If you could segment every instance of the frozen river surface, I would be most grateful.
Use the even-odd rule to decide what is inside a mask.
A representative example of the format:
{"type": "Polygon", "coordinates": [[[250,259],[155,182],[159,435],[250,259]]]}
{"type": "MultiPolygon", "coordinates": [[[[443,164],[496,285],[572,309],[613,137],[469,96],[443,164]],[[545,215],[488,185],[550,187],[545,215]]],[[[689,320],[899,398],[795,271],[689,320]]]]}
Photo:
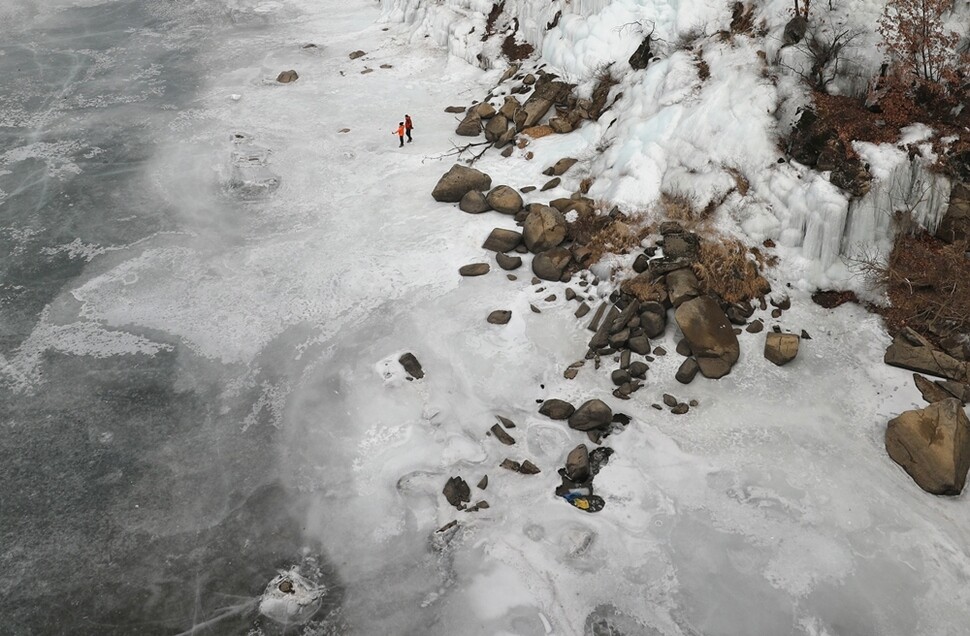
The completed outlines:
{"type": "MultiPolygon", "coordinates": [[[[478,246],[493,225],[512,227],[511,217],[468,216],[428,196],[449,160],[454,120],[443,107],[479,100],[498,79],[443,53],[397,24],[380,24],[376,2],[217,0],[7,0],[0,9],[0,546],[0,634],[273,634],[281,630],[257,613],[257,599],[276,572],[294,567],[327,593],[306,634],[694,635],[699,634],[914,635],[965,634],[970,620],[970,516],[965,497],[941,499],[924,494],[884,455],[882,436],[886,420],[918,402],[906,374],[880,365],[886,337],[876,318],[850,306],[824,311],[797,294],[784,326],[813,333],[797,363],[783,369],[766,366],[756,339],[742,341],[742,362],[727,379],[681,387],[673,383],[674,355],[653,363],[648,397],[616,405],[605,371],[564,381],[561,370],[584,354],[587,335],[555,283],[537,292],[524,271],[512,282],[500,272],[462,281],[458,266],[491,258],[478,246]],[[536,414],[536,401],[553,396],[577,402],[599,396],[634,418],[627,430],[608,439],[617,454],[596,480],[608,508],[588,516],[552,495],[566,452],[586,438],[536,414]],[[488,473],[488,511],[456,514],[440,494],[447,477],[460,474],[473,484],[488,473]],[[518,445],[510,450],[484,435],[498,413],[516,420],[518,445]],[[666,390],[700,406],[679,419],[649,407],[666,390]],[[503,457],[535,460],[543,473],[529,477],[499,471],[503,457]],[[396,359],[406,350],[417,354],[428,376],[409,383],[396,359]],[[415,142],[399,150],[393,130],[407,112],[415,119],[415,142]],[[430,541],[433,531],[460,515],[461,528],[447,545],[430,541]],[[483,318],[496,307],[514,311],[509,326],[487,326],[483,318]],[[290,68],[300,80],[283,86],[274,78],[290,68]]],[[[549,142],[530,163],[486,156],[481,165],[497,183],[542,184],[540,172],[563,152],[549,142]]],[[[674,351],[674,335],[656,342],[674,351]]]]}

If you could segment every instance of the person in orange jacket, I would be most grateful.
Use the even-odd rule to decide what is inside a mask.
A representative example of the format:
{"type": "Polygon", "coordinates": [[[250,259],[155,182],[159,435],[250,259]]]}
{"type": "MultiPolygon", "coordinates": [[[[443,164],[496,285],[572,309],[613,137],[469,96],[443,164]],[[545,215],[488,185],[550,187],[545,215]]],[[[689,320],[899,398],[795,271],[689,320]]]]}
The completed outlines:
{"type": "Polygon", "coordinates": [[[399,136],[400,143],[399,147],[403,147],[404,144],[405,126],[404,122],[399,122],[399,125],[395,133],[399,136]]]}
{"type": "Polygon", "coordinates": [[[407,113],[405,116],[405,129],[408,143],[412,142],[411,132],[413,128],[413,124],[410,117],[407,113]]]}

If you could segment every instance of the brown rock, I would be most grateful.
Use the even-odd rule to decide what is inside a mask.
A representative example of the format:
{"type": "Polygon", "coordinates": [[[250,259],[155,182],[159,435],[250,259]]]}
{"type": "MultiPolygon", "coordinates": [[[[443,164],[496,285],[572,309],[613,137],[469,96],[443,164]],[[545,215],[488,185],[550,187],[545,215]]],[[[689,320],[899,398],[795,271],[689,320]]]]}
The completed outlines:
{"type": "Polygon", "coordinates": [[[716,301],[709,297],[699,297],[683,303],[675,312],[675,318],[696,359],[701,373],[706,377],[715,379],[727,374],[738,359],[740,350],[738,341],[724,312],[716,301]]]}
{"type": "Polygon", "coordinates": [[[761,332],[764,328],[763,322],[759,319],[757,319],[748,324],[745,331],[753,334],[761,332]]]}
{"type": "Polygon", "coordinates": [[[481,214],[491,209],[487,202],[484,194],[477,190],[470,190],[462,197],[459,203],[459,209],[470,214],[481,214]]]}
{"type": "Polygon", "coordinates": [[[496,142],[505,133],[508,128],[508,119],[504,116],[500,114],[490,118],[484,128],[485,137],[487,141],[496,142]]]}
{"type": "Polygon", "coordinates": [[[472,107],[470,110],[478,115],[482,119],[488,119],[494,117],[497,113],[496,109],[488,102],[482,102],[472,107]]]}
{"type": "Polygon", "coordinates": [[[506,324],[510,321],[512,313],[510,310],[495,310],[490,313],[487,318],[487,322],[491,324],[502,325],[506,324]]]}
{"type": "Polygon", "coordinates": [[[608,405],[598,399],[593,399],[584,403],[568,418],[570,428],[584,431],[607,426],[612,420],[612,411],[608,405]]]}
{"type": "Polygon", "coordinates": [[[508,445],[515,445],[515,439],[504,430],[503,427],[498,424],[494,424],[490,429],[491,433],[503,444],[508,445]]]}
{"type": "Polygon", "coordinates": [[[408,374],[415,379],[422,379],[425,375],[419,362],[413,354],[409,352],[402,355],[398,360],[408,374]]]}
{"type": "Polygon", "coordinates": [[[675,375],[675,379],[682,384],[688,384],[692,382],[699,370],[699,366],[694,358],[688,356],[681,364],[675,375]]]}
{"type": "Polygon", "coordinates": [[[886,447],[890,457],[904,469],[922,489],[933,494],[944,495],[959,495],[963,488],[970,463],[970,423],[958,399],[948,399],[933,404],[921,410],[906,411],[889,422],[886,433],[886,447]]]}
{"type": "Polygon", "coordinates": [[[449,113],[463,113],[467,110],[465,106],[449,106],[444,109],[444,112],[449,113]]]}
{"type": "Polygon", "coordinates": [[[482,131],[482,121],[480,116],[474,110],[468,111],[463,119],[456,128],[456,134],[460,136],[477,137],[482,131]]]}
{"type": "Polygon", "coordinates": [[[539,413],[548,417],[554,420],[565,420],[574,414],[576,409],[569,403],[560,399],[553,398],[544,401],[539,409],[539,413]]]}
{"type": "Polygon", "coordinates": [[[459,274],[462,276],[469,277],[480,276],[486,274],[490,271],[490,266],[486,263],[476,263],[463,266],[459,269],[459,274]]]}
{"type": "Polygon", "coordinates": [[[931,343],[911,329],[906,328],[894,338],[884,357],[885,363],[890,365],[966,383],[970,378],[968,371],[968,363],[960,361],[934,348],[931,343]]]}
{"type": "Polygon", "coordinates": [[[682,268],[669,273],[666,277],[666,284],[670,301],[675,308],[687,301],[700,295],[700,284],[692,269],[688,268],[682,268]]]}
{"type": "Polygon", "coordinates": [[[523,201],[521,195],[514,189],[506,185],[499,185],[490,191],[486,197],[486,201],[491,208],[501,213],[512,215],[516,214],[522,207],[523,201]]]}
{"type": "Polygon", "coordinates": [[[630,337],[627,345],[632,352],[642,355],[650,354],[650,349],[651,347],[649,339],[643,335],[630,337]]]}
{"type": "Polygon", "coordinates": [[[474,190],[482,191],[491,188],[491,178],[486,174],[474,169],[456,163],[450,170],[441,177],[433,190],[432,195],[435,200],[441,202],[459,202],[469,191],[474,190]]]}
{"type": "Polygon", "coordinates": [[[567,455],[565,466],[566,477],[573,482],[582,483],[588,480],[591,476],[589,456],[588,450],[585,444],[580,444],[567,455]]]}
{"type": "Polygon", "coordinates": [[[769,332],[766,336],[764,351],[764,357],[778,366],[782,366],[794,360],[799,350],[800,338],[794,334],[789,334],[769,332]]]}
{"type": "Polygon", "coordinates": [[[914,373],[913,376],[916,387],[920,392],[924,400],[929,403],[933,403],[954,397],[947,391],[921,375],[914,373]]]}
{"type": "Polygon", "coordinates": [[[564,241],[567,235],[568,229],[564,216],[557,209],[543,205],[537,205],[530,211],[523,224],[523,239],[527,248],[534,253],[539,253],[556,247],[564,241]]]}
{"type": "Polygon", "coordinates": [[[521,243],[522,235],[518,232],[495,227],[483,244],[484,249],[502,253],[514,250],[521,243]]]}
{"type": "Polygon", "coordinates": [[[547,191],[556,187],[561,183],[561,180],[558,176],[546,182],[541,188],[540,191],[547,191]]]}
{"type": "Polygon", "coordinates": [[[531,475],[540,473],[541,471],[536,465],[529,460],[524,460],[521,464],[518,470],[521,474],[531,475]]]}
{"type": "Polygon", "coordinates": [[[295,70],[288,70],[282,72],[277,76],[276,81],[280,83],[290,83],[295,81],[300,77],[295,70]]]}
{"type": "Polygon", "coordinates": [[[457,476],[453,476],[447,481],[443,491],[443,493],[449,504],[461,510],[462,504],[470,501],[470,489],[466,481],[457,476]]]}
{"type": "Polygon", "coordinates": [[[500,415],[495,416],[503,426],[507,429],[516,428],[515,423],[511,420],[507,418],[500,415]]]}
{"type": "Polygon", "coordinates": [[[564,271],[571,261],[571,253],[566,249],[562,247],[556,247],[538,254],[533,258],[532,267],[534,274],[541,279],[549,281],[560,281],[564,271]]]}
{"type": "Polygon", "coordinates": [[[510,271],[519,268],[522,264],[522,258],[517,256],[510,256],[502,252],[498,252],[496,255],[496,262],[503,270],[510,271]]]}
{"type": "Polygon", "coordinates": [[[579,160],[569,157],[561,159],[551,166],[543,171],[543,174],[547,176],[560,176],[563,174],[579,160]]]}
{"type": "Polygon", "coordinates": [[[367,54],[364,51],[360,50],[355,50],[349,54],[349,58],[352,60],[357,59],[367,54]]]}

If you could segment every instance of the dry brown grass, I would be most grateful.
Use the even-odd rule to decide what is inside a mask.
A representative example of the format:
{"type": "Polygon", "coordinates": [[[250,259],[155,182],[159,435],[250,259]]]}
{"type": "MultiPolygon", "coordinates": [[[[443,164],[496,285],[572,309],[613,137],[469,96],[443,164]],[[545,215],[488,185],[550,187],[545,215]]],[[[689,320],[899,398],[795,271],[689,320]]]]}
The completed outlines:
{"type": "Polygon", "coordinates": [[[735,303],[760,297],[770,292],[770,285],[761,274],[761,268],[764,264],[764,257],[759,253],[754,253],[739,240],[725,237],[708,237],[700,242],[698,257],[692,267],[705,292],[715,293],[726,302],[735,303]]]}
{"type": "MultiPolygon", "coordinates": [[[[591,262],[595,263],[604,255],[608,253],[627,253],[630,249],[638,248],[643,240],[652,230],[652,226],[635,220],[627,219],[622,220],[618,219],[610,221],[603,227],[593,232],[585,245],[590,250],[591,256],[591,262]]],[[[609,218],[600,216],[595,218],[609,218]]]]}
{"type": "Polygon", "coordinates": [[[689,223],[694,221],[697,215],[691,203],[687,197],[677,194],[661,193],[660,205],[662,214],[667,220],[679,221],[683,223],[689,223]]]}
{"type": "Polygon", "coordinates": [[[632,278],[627,279],[621,283],[621,291],[633,296],[642,303],[651,301],[663,303],[666,299],[667,295],[667,291],[665,285],[660,281],[654,279],[647,271],[632,278]]]}

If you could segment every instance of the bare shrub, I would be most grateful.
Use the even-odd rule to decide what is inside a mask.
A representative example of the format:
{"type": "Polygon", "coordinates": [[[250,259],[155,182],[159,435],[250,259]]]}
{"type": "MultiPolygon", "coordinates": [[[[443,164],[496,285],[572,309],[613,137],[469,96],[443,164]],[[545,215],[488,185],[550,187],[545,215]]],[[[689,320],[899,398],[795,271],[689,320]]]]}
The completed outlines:
{"type": "Polygon", "coordinates": [[[880,309],[890,333],[896,333],[907,326],[935,342],[953,333],[967,333],[970,329],[970,260],[965,255],[968,248],[966,242],[946,243],[924,232],[913,234],[900,232],[887,259],[882,260],[873,252],[864,253],[849,264],[864,277],[872,288],[886,290],[890,303],[889,307],[880,309]]]}
{"type": "Polygon", "coordinates": [[[817,90],[825,91],[831,82],[841,76],[853,71],[849,54],[854,47],[857,40],[865,34],[864,30],[845,27],[831,27],[825,24],[811,26],[802,40],[794,48],[806,56],[808,66],[781,65],[795,73],[817,90]]]}

